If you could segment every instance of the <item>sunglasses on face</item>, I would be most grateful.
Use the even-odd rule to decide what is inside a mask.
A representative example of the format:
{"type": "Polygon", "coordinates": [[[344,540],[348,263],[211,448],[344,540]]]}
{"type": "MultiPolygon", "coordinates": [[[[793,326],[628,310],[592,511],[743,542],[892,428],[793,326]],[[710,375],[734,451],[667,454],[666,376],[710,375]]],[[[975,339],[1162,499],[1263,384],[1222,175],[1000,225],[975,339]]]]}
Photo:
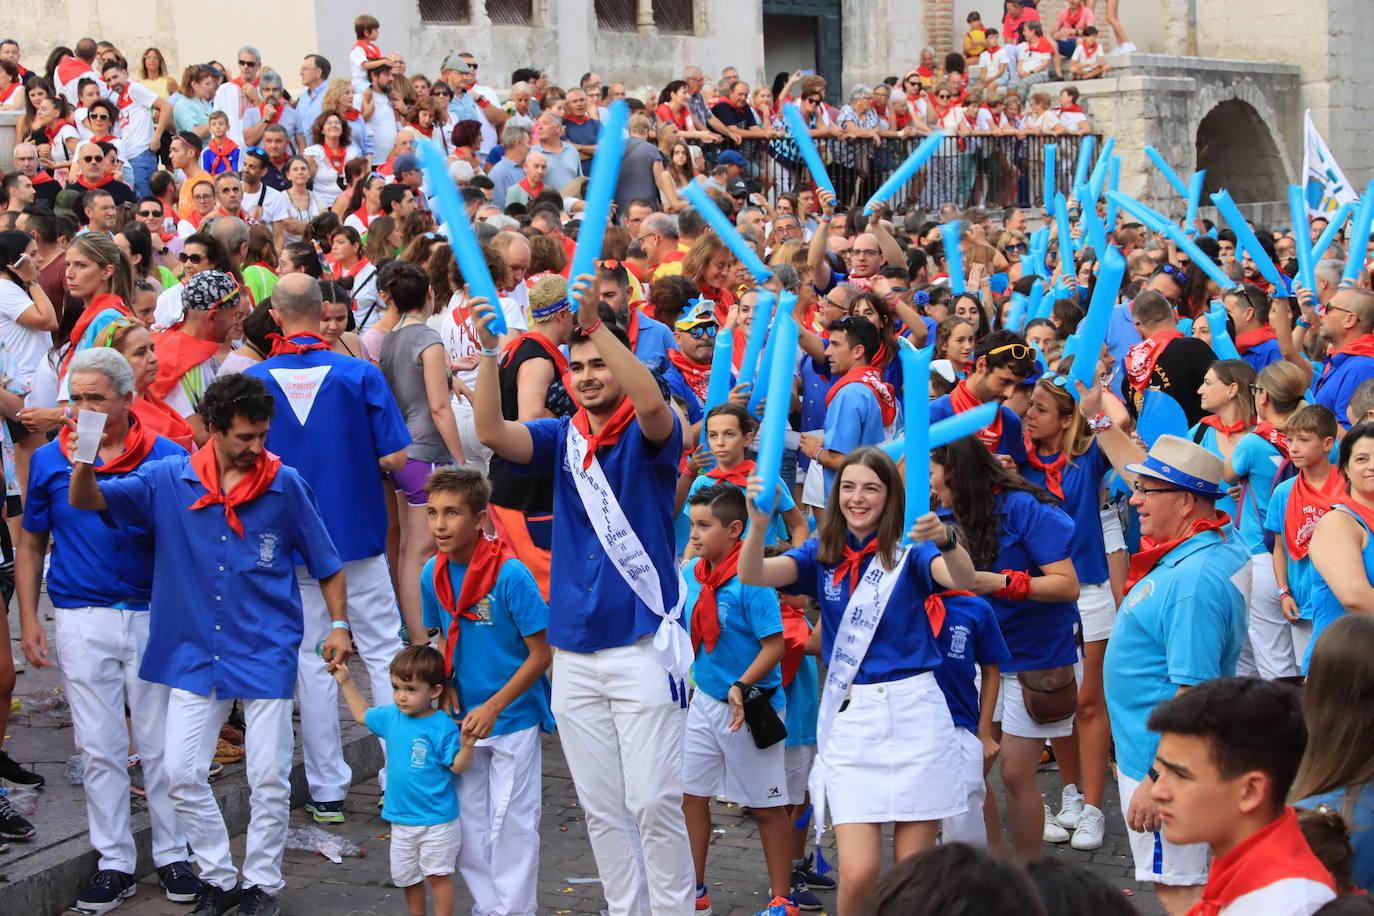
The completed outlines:
{"type": "Polygon", "coordinates": [[[247,68],[254,68],[259,65],[257,61],[247,60],[243,60],[241,58],[238,62],[239,66],[247,68]]]}
{"type": "Polygon", "coordinates": [[[81,162],[86,163],[93,163],[102,161],[103,156],[82,156],[80,159],[81,162]]]}
{"type": "Polygon", "coordinates": [[[206,262],[207,258],[203,255],[194,253],[186,253],[184,251],[178,254],[178,260],[183,263],[188,263],[194,265],[199,265],[206,262]]]}
{"type": "Polygon", "coordinates": [[[1186,283],[1186,273],[1180,268],[1171,264],[1166,264],[1161,267],[1161,272],[1172,279],[1182,284],[1186,283]]]}
{"type": "Polygon", "coordinates": [[[698,340],[703,339],[713,339],[717,336],[718,330],[718,326],[714,324],[706,324],[692,327],[687,331],[691,337],[698,340]]]}
{"type": "Polygon", "coordinates": [[[143,218],[159,218],[163,217],[161,211],[138,211],[138,217],[143,218]]]}
{"type": "Polygon", "coordinates": [[[88,119],[92,121],[108,121],[110,117],[106,114],[93,112],[88,115],[88,119]]]}

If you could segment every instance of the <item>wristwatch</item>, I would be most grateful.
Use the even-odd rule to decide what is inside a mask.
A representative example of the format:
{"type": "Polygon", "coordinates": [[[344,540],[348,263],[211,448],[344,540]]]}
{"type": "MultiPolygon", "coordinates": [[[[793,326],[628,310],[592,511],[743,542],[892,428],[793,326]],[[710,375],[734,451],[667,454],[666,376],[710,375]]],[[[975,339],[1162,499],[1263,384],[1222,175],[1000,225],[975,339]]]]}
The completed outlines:
{"type": "Polygon", "coordinates": [[[947,542],[942,545],[937,545],[937,549],[942,553],[947,553],[957,548],[959,544],[955,527],[951,525],[946,525],[946,531],[949,537],[947,542]]]}
{"type": "Polygon", "coordinates": [[[736,681],[731,686],[732,689],[738,687],[743,697],[747,698],[751,686],[741,681],[736,681]]]}

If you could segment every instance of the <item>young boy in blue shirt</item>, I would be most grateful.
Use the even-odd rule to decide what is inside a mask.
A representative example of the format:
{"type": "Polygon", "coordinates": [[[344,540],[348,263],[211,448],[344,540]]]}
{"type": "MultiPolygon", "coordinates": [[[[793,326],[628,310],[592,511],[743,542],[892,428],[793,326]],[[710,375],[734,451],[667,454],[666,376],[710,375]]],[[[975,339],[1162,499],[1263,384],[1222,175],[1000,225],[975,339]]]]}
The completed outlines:
{"type": "MultiPolygon", "coordinates": [[[[989,832],[985,823],[986,777],[998,753],[998,744],[994,736],[993,717],[997,702],[1001,666],[1011,660],[993,608],[984,600],[968,592],[948,591],[927,598],[925,608],[943,660],[934,673],[960,737],[964,765],[958,777],[965,782],[969,806],[964,814],[942,820],[944,842],[962,842],[980,846],[988,846],[989,832]]],[[[997,823],[994,804],[992,819],[997,823]]]]}
{"type": "Polygon", "coordinates": [[[474,745],[472,766],[460,784],[462,845],[458,866],[474,898],[476,913],[529,914],[536,912],[542,763],[541,732],[553,730],[547,671],[552,657],[546,636],[549,612],[531,572],[503,543],[484,536],[491,485],[481,473],[468,469],[435,471],[426,484],[428,525],[439,551],[420,573],[424,625],[439,628],[447,681],[442,707],[462,716],[462,740],[474,745]]]}
{"type": "Polygon", "coordinates": [[[683,808],[691,844],[697,887],[696,914],[711,913],[705,881],[705,868],[710,836],[710,799],[720,794],[733,803],[750,807],[760,833],[771,885],[771,901],[762,913],[779,916],[796,916],[797,906],[790,900],[792,861],[784,742],[759,749],[745,723],[745,694],[754,686],[771,693],[770,703],[781,719],[785,711],[779,666],[784,652],[783,626],[776,591],[740,583],[736,574],[747,510],[743,493],[735,485],[723,482],[699,491],[690,498],[691,543],[697,555],[682,568],[687,587],[684,605],[696,654],[693,673],[696,689],[688,712],[683,751],[683,808]]]}
{"type": "Polygon", "coordinates": [[[411,916],[422,916],[426,913],[425,884],[430,886],[436,916],[451,916],[454,891],[451,878],[460,843],[458,799],[452,775],[467,770],[473,761],[472,743],[464,744],[457,723],[435,709],[435,702],[442,696],[446,682],[443,657],[430,646],[410,646],[398,653],[390,667],[394,704],[371,708],[353,681],[346,664],[335,669],[334,676],[355,719],[379,737],[387,751],[387,788],[382,815],[391,825],[390,863],[393,882],[403,890],[411,916]]]}

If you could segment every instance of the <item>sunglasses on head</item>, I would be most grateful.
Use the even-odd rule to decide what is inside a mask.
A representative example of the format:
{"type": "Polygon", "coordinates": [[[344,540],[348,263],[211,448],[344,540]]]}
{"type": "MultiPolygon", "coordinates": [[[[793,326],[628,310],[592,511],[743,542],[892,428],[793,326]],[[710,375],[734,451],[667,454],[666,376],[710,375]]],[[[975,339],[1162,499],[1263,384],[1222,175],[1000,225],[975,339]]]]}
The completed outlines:
{"type": "Polygon", "coordinates": [[[990,357],[998,355],[1005,352],[1009,352],[1012,358],[1018,360],[1024,359],[1032,356],[1034,352],[1033,348],[1026,344],[1020,343],[1008,344],[995,348],[988,352],[985,356],[990,357]]]}

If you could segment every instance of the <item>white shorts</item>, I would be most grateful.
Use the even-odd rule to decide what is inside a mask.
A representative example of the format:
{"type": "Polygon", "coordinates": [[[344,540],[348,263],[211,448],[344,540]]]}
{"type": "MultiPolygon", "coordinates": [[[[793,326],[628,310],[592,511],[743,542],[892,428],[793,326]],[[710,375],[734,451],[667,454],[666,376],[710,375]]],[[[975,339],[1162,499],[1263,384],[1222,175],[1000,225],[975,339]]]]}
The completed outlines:
{"type": "Polygon", "coordinates": [[[722,796],[730,802],[755,808],[777,807],[789,803],[784,741],[761,750],[756,745],[746,724],[734,732],[729,731],[730,706],[697,689],[691,701],[685,727],[683,761],[683,793],[703,797],[722,796]]]}
{"type": "Polygon", "coordinates": [[[1106,554],[1126,550],[1121,516],[1116,502],[1110,500],[1100,508],[1100,518],[1106,554]]]}
{"type": "MultiPolygon", "coordinates": [[[[1064,719],[1049,723],[1037,723],[1029,714],[1025,706],[1022,688],[1016,673],[1001,673],[1001,682],[993,718],[995,722],[1000,722],[1004,734],[1017,737],[1034,738],[1046,738],[1067,737],[1072,734],[1074,719],[1072,715],[1064,719]]],[[[1074,665],[1076,680],[1081,687],[1083,673],[1081,660],[1074,665]]]]}
{"type": "Polygon", "coordinates": [[[939,820],[962,813],[967,808],[962,780],[950,776],[959,773],[963,757],[949,709],[932,673],[926,672],[899,681],[851,686],[848,706],[836,714],[826,748],[821,754],[825,779],[826,801],[832,823],[897,823],[939,820]]]}
{"type": "Polygon", "coordinates": [[[1083,643],[1104,641],[1110,638],[1116,614],[1116,605],[1110,582],[1094,585],[1084,584],[1080,586],[1080,595],[1077,603],[1080,617],[1083,643]]]}
{"type": "Polygon", "coordinates": [[[426,877],[450,875],[455,871],[457,857],[461,846],[460,820],[456,818],[448,823],[422,826],[390,825],[390,864],[393,883],[401,889],[421,883],[426,877]]]}
{"type": "Polygon", "coordinates": [[[813,459],[807,469],[803,483],[802,501],[805,505],[817,508],[824,509],[827,501],[827,495],[824,480],[823,468],[819,461],[813,459]]]}
{"type": "Polygon", "coordinates": [[[798,805],[805,803],[807,794],[807,785],[817,749],[815,744],[786,747],[784,753],[787,788],[787,804],[798,805]]]}
{"type": "MultiPolygon", "coordinates": [[[[1146,833],[1133,831],[1127,826],[1127,834],[1135,864],[1135,876],[1138,881],[1174,886],[1202,886],[1208,881],[1209,853],[1207,844],[1176,845],[1166,840],[1160,832],[1146,833]]],[[[1118,784],[1123,823],[1132,797],[1140,782],[1118,771],[1118,784]]]]}
{"type": "Polygon", "coordinates": [[[1265,679],[1295,677],[1300,674],[1299,657],[1295,656],[1290,624],[1283,613],[1271,554],[1265,552],[1251,556],[1252,583],[1249,610],[1248,635],[1257,675],[1265,679]]]}
{"type": "Polygon", "coordinates": [[[961,842],[982,847],[987,846],[987,830],[983,815],[983,808],[986,795],[986,783],[983,765],[982,743],[977,735],[963,728],[957,728],[962,758],[960,771],[968,807],[964,814],[943,818],[942,825],[943,843],[961,842]]]}

